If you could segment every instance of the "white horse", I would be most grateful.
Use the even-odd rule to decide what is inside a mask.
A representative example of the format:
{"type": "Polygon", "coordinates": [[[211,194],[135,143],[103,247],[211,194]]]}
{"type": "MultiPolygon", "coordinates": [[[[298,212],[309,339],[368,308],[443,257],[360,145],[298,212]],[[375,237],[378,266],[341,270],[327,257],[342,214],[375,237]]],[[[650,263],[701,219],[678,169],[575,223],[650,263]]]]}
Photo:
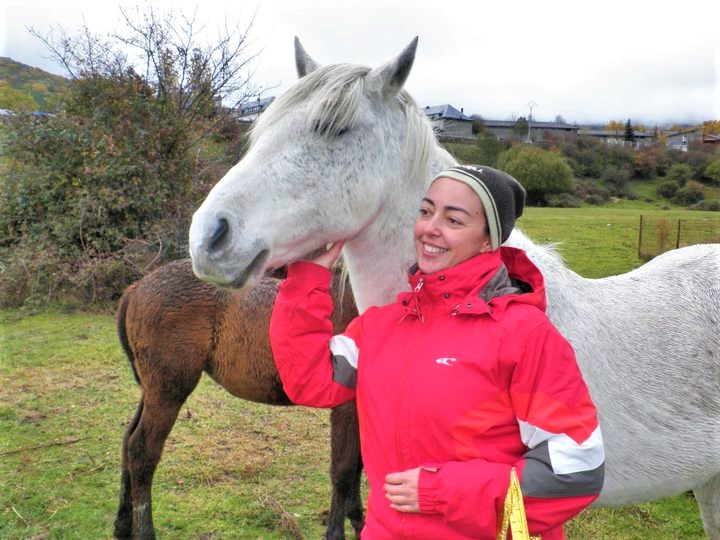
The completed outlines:
{"type": "MultiPolygon", "coordinates": [[[[248,154],[220,180],[194,215],[190,231],[190,247],[195,274],[207,281],[235,287],[253,285],[265,269],[289,263],[333,241],[345,238],[344,256],[359,309],[390,302],[398,291],[406,287],[406,272],[416,258],[410,232],[419,204],[433,174],[452,164],[454,159],[438,145],[422,112],[402,88],[414,61],[417,38],[395,59],[376,69],[344,64],[322,67],[310,58],[296,39],[296,62],[300,79],[257,120],[248,154]]],[[[632,504],[693,490],[699,503],[707,536],[720,540],[720,244],[698,245],[670,252],[629,273],[602,279],[585,279],[568,269],[552,250],[535,244],[516,229],[506,244],[524,249],[546,277],[549,316],[575,349],[580,367],[598,408],[606,446],[606,476],[599,506],[632,504]]]]}

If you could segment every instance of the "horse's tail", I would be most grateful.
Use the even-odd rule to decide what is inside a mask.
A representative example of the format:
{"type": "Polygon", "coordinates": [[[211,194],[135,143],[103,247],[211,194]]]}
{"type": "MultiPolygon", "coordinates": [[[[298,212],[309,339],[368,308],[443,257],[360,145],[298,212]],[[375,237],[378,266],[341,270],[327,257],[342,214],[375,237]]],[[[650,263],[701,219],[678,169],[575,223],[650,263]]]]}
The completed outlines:
{"type": "Polygon", "coordinates": [[[135,367],[135,358],[128,340],[126,325],[126,317],[128,306],[136,290],[137,284],[132,284],[126,288],[119,302],[117,314],[117,324],[118,336],[122,347],[130,363],[135,379],[138,384],[141,384],[139,376],[135,367]]]}

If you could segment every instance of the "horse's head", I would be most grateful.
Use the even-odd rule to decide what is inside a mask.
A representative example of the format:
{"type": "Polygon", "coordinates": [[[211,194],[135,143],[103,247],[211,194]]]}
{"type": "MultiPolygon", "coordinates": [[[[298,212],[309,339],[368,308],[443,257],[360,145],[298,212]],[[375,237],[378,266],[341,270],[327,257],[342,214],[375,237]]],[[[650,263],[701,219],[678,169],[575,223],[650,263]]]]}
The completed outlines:
{"type": "Polygon", "coordinates": [[[275,101],[258,120],[251,133],[251,145],[245,157],[220,180],[194,215],[190,229],[190,250],[195,274],[205,281],[237,287],[254,284],[266,268],[284,265],[339,239],[352,238],[372,222],[382,206],[388,185],[408,168],[406,153],[408,112],[412,99],[401,89],[413,65],[417,42],[416,37],[398,57],[375,69],[345,64],[322,67],[310,58],[296,39],[296,59],[299,81],[275,101]]]}

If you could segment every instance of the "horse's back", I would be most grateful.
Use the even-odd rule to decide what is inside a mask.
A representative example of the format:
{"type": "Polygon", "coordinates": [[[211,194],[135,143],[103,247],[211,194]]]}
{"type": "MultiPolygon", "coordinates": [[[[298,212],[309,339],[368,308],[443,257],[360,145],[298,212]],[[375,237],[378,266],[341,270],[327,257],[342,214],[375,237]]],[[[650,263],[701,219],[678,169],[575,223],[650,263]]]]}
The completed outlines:
{"type": "Polygon", "coordinates": [[[712,243],[710,244],[696,244],[665,252],[652,259],[638,268],[623,275],[630,277],[656,276],[665,273],[681,273],[690,276],[705,276],[708,282],[713,282],[717,283],[720,279],[720,243],[712,243]]]}
{"type": "Polygon", "coordinates": [[[628,273],[584,282],[582,297],[575,299],[574,321],[564,321],[560,329],[572,344],[599,411],[601,424],[613,425],[612,437],[607,442],[608,467],[626,470],[627,477],[641,477],[648,481],[631,485],[617,483],[625,475],[617,474],[608,478],[599,503],[604,504],[624,504],[671,494],[696,487],[711,471],[720,472],[720,455],[717,436],[720,431],[720,244],[688,246],[665,254],[628,273]],[[650,481],[658,467],[666,471],[660,484],[650,481]],[[681,455],[683,470],[675,467],[681,455]]]}
{"type": "Polygon", "coordinates": [[[150,378],[166,381],[183,374],[183,378],[188,371],[201,372],[211,352],[214,329],[217,319],[227,308],[231,300],[230,293],[216,286],[202,282],[193,275],[190,259],[172,262],[157,269],[129,287],[123,295],[120,305],[124,307],[124,318],[118,323],[124,323],[125,338],[135,358],[134,366],[141,381],[150,378]]]}
{"type": "Polygon", "coordinates": [[[711,340],[720,341],[720,248],[720,244],[699,244],[667,252],[630,272],[597,280],[589,280],[589,300],[597,306],[606,308],[611,319],[628,317],[643,322],[643,327],[655,331],[683,329],[688,336],[706,335],[711,340]]]}

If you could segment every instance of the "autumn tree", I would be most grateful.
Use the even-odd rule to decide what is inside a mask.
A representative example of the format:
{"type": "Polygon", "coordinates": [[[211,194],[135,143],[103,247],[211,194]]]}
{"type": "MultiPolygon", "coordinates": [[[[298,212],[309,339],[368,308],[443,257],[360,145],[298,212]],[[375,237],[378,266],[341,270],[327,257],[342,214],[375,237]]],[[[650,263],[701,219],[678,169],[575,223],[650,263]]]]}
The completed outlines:
{"type": "MultiPolygon", "coordinates": [[[[231,112],[218,104],[220,99],[232,103],[255,93],[248,69],[253,56],[246,50],[249,25],[244,32],[233,31],[220,36],[215,44],[200,45],[195,19],[169,15],[162,17],[152,11],[124,13],[126,28],[124,36],[95,36],[86,27],[78,35],[39,36],[72,80],[55,115],[42,118],[17,118],[4,142],[4,155],[12,172],[0,192],[0,259],[11,262],[2,269],[17,291],[24,287],[11,276],[42,276],[42,288],[52,291],[71,290],[89,300],[109,299],[153,265],[187,254],[187,229],[192,213],[208,184],[198,182],[206,168],[200,158],[200,141],[216,134],[231,112]],[[146,258],[133,259],[128,252],[138,245],[148,246],[146,258]],[[34,258],[35,253],[43,253],[43,259],[34,258]]],[[[0,304],[5,302],[4,289],[0,284],[0,304]]]]}
{"type": "Polygon", "coordinates": [[[177,12],[159,13],[151,7],[142,10],[137,7],[131,10],[120,10],[125,24],[125,30],[106,38],[93,34],[86,26],[77,35],[69,35],[61,28],[57,38],[52,34],[45,36],[31,29],[31,33],[43,42],[71,79],[79,81],[89,78],[115,78],[131,69],[152,87],[157,105],[165,114],[176,118],[180,129],[191,135],[189,142],[194,144],[214,130],[243,103],[251,97],[259,96],[265,90],[253,84],[251,78],[257,54],[250,51],[248,41],[252,20],[246,26],[234,25],[220,33],[216,41],[208,45],[200,45],[200,31],[203,25],[197,20],[197,13],[190,16],[177,12]],[[212,122],[202,124],[197,120],[212,118],[212,122]],[[131,60],[128,50],[136,53],[131,60]]]}
{"type": "Polygon", "coordinates": [[[624,125],[622,122],[613,120],[607,123],[604,128],[607,131],[613,132],[618,136],[622,133],[624,129],[624,125]]]}
{"type": "Polygon", "coordinates": [[[705,134],[720,135],[720,120],[712,120],[703,122],[702,127],[704,135],[705,134]]]}
{"type": "Polygon", "coordinates": [[[0,88],[0,109],[6,109],[18,112],[30,112],[38,110],[38,106],[34,99],[30,95],[7,85],[2,85],[0,88]]]}

